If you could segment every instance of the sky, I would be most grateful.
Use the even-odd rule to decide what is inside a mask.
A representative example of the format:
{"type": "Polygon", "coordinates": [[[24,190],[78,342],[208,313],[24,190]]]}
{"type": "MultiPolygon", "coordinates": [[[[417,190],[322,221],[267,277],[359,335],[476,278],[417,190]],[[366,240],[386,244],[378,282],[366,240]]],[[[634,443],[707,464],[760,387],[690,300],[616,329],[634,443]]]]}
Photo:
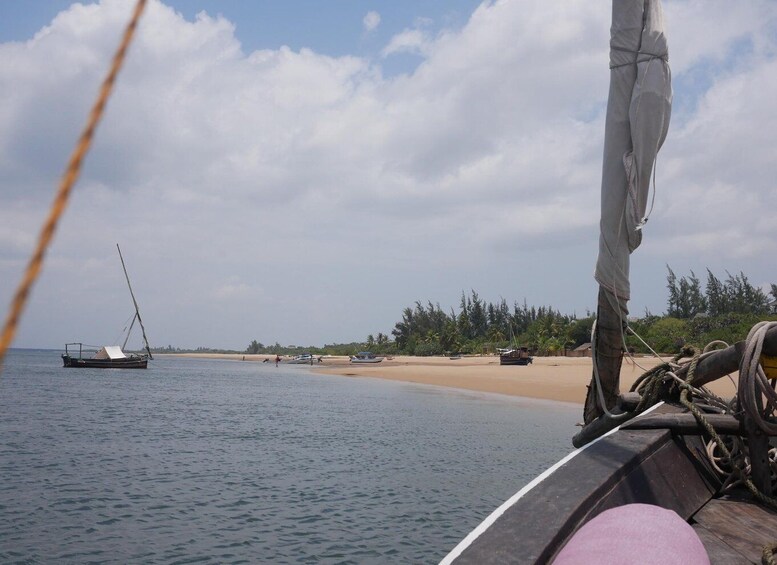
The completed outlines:
{"type": "MultiPolygon", "coordinates": [[[[300,1],[151,0],[17,333],[15,347],[59,348],[73,340],[97,345],[118,343],[134,311],[115,246],[119,242],[152,347],[243,349],[254,339],[266,344],[317,345],[365,340],[368,334],[389,334],[405,309],[417,300],[457,311],[461,295],[474,290],[486,301],[550,306],[580,317],[595,309],[601,162],[608,83],[610,3],[581,0],[300,1]]],[[[656,166],[654,205],[641,245],[631,257],[631,314],[665,313],[667,264],[678,276],[741,273],[766,290],[777,281],[777,1],[664,0],[674,95],[671,126],[656,166]]],[[[3,318],[28,261],[57,186],[134,5],[126,0],[86,2],[8,0],[0,3],[0,302],[3,318]]],[[[137,332],[128,346],[140,345],[137,332]]]]}

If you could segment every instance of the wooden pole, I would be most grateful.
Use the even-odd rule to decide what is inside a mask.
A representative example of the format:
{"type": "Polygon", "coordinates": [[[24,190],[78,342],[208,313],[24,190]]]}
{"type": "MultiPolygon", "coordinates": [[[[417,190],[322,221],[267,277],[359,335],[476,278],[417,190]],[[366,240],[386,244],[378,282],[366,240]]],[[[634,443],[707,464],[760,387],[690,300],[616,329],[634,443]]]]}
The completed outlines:
{"type": "MultiPolygon", "coordinates": [[[[607,290],[600,286],[598,297],[598,304],[595,335],[595,346],[592,352],[593,358],[599,378],[607,410],[611,411],[616,405],[619,393],[619,384],[623,355],[623,334],[625,326],[620,313],[613,307],[612,302],[607,290]]],[[[584,423],[589,424],[605,412],[601,408],[595,375],[593,375],[589,386],[584,408],[584,423]]]]}
{"type": "MultiPolygon", "coordinates": [[[[698,362],[692,385],[698,387],[703,386],[728,374],[738,371],[742,355],[745,349],[745,342],[741,341],[725,349],[716,351],[698,362]]],[[[777,356],[777,327],[773,327],[766,334],[763,344],[762,355],[777,356]]],[[[687,364],[675,373],[680,377],[684,379],[688,369],[687,364]]]]}
{"type": "MultiPolygon", "coordinates": [[[[623,425],[621,429],[669,429],[676,432],[688,435],[701,435],[705,431],[698,423],[693,415],[689,413],[663,413],[661,414],[650,414],[634,419],[623,425]]],[[[704,414],[705,418],[719,434],[728,435],[742,435],[744,431],[742,424],[732,415],[716,414],[704,414]]]]}

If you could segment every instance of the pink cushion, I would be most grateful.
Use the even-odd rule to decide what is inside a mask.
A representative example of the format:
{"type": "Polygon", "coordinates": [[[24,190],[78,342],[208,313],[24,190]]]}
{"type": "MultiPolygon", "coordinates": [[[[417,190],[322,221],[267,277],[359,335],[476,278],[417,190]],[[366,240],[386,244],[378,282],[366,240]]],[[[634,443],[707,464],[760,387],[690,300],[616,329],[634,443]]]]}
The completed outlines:
{"type": "Polygon", "coordinates": [[[553,562],[554,565],[613,565],[646,564],[709,565],[710,561],[701,541],[691,526],[673,511],[649,504],[629,504],[605,511],[588,522],[574,534],[553,562]]]}

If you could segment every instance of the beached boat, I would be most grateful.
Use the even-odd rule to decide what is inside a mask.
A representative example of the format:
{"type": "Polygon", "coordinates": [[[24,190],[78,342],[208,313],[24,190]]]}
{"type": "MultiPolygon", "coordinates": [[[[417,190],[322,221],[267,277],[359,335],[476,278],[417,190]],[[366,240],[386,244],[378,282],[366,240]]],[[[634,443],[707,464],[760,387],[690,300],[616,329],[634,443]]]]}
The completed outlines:
{"type": "Polygon", "coordinates": [[[500,365],[527,365],[532,363],[533,357],[529,355],[529,350],[525,347],[518,347],[520,348],[510,349],[500,351],[500,365]]]}
{"type": "Polygon", "coordinates": [[[314,358],[311,353],[304,353],[295,356],[291,359],[286,362],[292,364],[313,364],[314,358]]]}
{"type": "Polygon", "coordinates": [[[618,386],[623,354],[623,334],[628,330],[629,256],[641,242],[652,169],[668,128],[672,94],[666,41],[660,0],[619,0],[612,3],[610,85],[605,132],[599,252],[595,276],[600,285],[596,320],[592,333],[593,373],[584,408],[584,427],[572,440],[576,450],[539,476],[494,511],[445,557],[441,563],[476,564],[712,563],[716,564],[775,563],[777,536],[777,323],[760,323],[751,330],[747,340],[718,351],[685,353],[691,362],[679,363],[679,357],[644,374],[629,393],[621,395],[618,386]],[[712,395],[703,385],[739,370],[737,395],[728,401],[712,395]]]}
{"type": "Polygon", "coordinates": [[[153,359],[140,315],[138,305],[133,292],[120,248],[117,243],[117,248],[125,276],[135,309],[135,314],[129,326],[123,345],[103,346],[99,348],[89,348],[85,349],[83,344],[79,342],[65,344],[65,353],[62,354],[63,366],[70,368],[109,368],[132,369],[147,369],[148,360],[153,359]],[[124,350],[135,322],[139,322],[146,351],[146,354],[127,354],[124,350]],[[75,356],[75,351],[71,352],[69,347],[78,345],[78,357],[75,356]],[[85,352],[87,356],[91,351],[95,353],[91,356],[84,357],[85,352]]]}
{"type": "Polygon", "coordinates": [[[370,352],[360,352],[350,357],[350,362],[358,364],[359,363],[363,363],[367,364],[372,363],[378,363],[383,361],[384,357],[378,357],[374,354],[370,352]]]}

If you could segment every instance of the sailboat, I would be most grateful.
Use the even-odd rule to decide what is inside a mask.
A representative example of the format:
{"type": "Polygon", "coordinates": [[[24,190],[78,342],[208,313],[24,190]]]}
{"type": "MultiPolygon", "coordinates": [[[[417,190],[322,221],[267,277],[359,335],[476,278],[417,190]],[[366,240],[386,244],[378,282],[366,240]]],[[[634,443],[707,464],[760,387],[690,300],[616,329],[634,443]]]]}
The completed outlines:
{"type": "Polygon", "coordinates": [[[153,359],[137,304],[120,248],[117,243],[117,248],[135,310],[134,314],[122,346],[114,345],[103,346],[92,356],[84,358],[84,344],[79,342],[65,344],[65,352],[62,356],[64,367],[79,368],[106,368],[143,369],[147,368],[148,360],[153,359]],[[146,352],[145,354],[127,354],[124,350],[136,320],[140,325],[146,352]]]}
{"type": "Polygon", "coordinates": [[[499,349],[498,351],[500,358],[500,365],[527,365],[532,363],[533,359],[527,347],[518,346],[516,341],[511,322],[509,325],[512,347],[507,349],[499,349]]]}

